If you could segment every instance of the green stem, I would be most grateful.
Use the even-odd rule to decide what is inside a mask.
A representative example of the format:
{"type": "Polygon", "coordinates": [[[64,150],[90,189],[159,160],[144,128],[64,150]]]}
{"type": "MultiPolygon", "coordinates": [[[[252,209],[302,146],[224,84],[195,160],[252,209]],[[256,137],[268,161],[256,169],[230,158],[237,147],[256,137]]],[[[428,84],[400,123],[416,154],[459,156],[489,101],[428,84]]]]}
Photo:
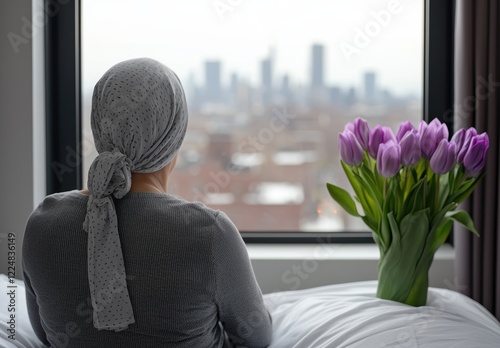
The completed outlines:
{"type": "Polygon", "coordinates": [[[383,188],[383,194],[384,202],[386,198],[387,184],[387,180],[385,177],[383,180],[384,185],[383,188]]]}
{"type": "Polygon", "coordinates": [[[436,212],[439,211],[440,208],[438,207],[439,197],[439,190],[440,178],[440,174],[436,174],[436,185],[434,201],[434,207],[436,212]]]}
{"type": "Polygon", "coordinates": [[[410,192],[407,192],[408,185],[409,181],[409,169],[410,168],[406,167],[404,169],[404,174],[405,178],[403,186],[403,201],[406,200],[407,194],[410,192]]]}
{"type": "Polygon", "coordinates": [[[466,175],[467,174],[460,172],[464,170],[463,167],[464,166],[462,163],[458,169],[457,175],[460,175],[460,180],[459,178],[458,183],[456,182],[454,183],[453,192],[454,192],[459,189],[461,184],[466,180],[464,179],[468,176],[466,175]]]}

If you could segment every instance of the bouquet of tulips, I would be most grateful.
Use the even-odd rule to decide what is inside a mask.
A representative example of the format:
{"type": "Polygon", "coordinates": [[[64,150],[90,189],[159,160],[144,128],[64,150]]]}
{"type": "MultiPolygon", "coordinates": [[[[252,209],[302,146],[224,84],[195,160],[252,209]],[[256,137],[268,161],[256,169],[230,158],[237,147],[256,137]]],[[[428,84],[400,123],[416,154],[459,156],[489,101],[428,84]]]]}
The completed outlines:
{"type": "Polygon", "coordinates": [[[480,134],[473,128],[458,130],[449,141],[447,126],[436,119],[428,124],[422,120],[416,129],[410,122],[403,122],[395,135],[390,128],[378,125],[371,130],[366,120],[358,118],[352,123],[348,123],[338,139],[342,166],[363,211],[359,212],[356,203],[349,192],[328,182],[327,187],[331,197],[351,215],[361,218],[372,231],[373,237],[380,250],[380,258],[378,266],[378,297],[418,306],[427,304],[428,271],[432,263],[435,251],[447,240],[454,220],[478,236],[472,220],[466,211],[456,210],[459,204],[470,195],[481,178],[489,143],[487,133],[480,134]]]}

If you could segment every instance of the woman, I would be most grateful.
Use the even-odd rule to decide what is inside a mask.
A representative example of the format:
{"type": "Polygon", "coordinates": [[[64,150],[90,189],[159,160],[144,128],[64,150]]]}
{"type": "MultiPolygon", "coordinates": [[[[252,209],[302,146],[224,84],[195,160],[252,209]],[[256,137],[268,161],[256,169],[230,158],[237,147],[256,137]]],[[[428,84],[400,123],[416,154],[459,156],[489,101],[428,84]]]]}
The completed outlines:
{"type": "Polygon", "coordinates": [[[192,203],[167,194],[167,183],[187,128],[187,106],[181,83],[173,71],[155,60],[143,58],[125,61],[114,66],[104,74],[95,87],[92,102],[91,124],[98,155],[90,167],[87,190],[58,193],[46,197],[29,218],[23,243],[23,263],[30,320],[37,335],[45,344],[60,347],[227,347],[229,340],[236,344],[251,347],[264,347],[270,344],[272,332],[270,316],[266,309],[243,242],[235,226],[223,212],[213,210],[200,203],[192,203]]]}

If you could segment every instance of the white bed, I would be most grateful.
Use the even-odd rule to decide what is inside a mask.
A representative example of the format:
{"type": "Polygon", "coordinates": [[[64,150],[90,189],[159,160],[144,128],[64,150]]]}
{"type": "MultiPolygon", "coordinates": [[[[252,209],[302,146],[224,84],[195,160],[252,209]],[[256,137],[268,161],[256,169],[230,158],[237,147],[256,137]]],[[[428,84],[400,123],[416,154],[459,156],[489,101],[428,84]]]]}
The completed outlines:
{"type": "MultiPolygon", "coordinates": [[[[264,295],[266,304],[272,314],[274,335],[271,348],[339,347],[365,347],[369,348],[390,347],[412,348],[461,347],[465,348],[500,347],[500,325],[492,315],[474,301],[462,295],[450,290],[431,288],[429,292],[428,306],[417,308],[375,298],[376,281],[325,286],[311,289],[276,293],[264,295]]],[[[7,338],[8,300],[6,293],[8,282],[6,275],[0,273],[0,348],[27,347],[44,347],[38,340],[31,329],[25,304],[24,285],[21,280],[16,280],[16,342],[7,338]]]]}

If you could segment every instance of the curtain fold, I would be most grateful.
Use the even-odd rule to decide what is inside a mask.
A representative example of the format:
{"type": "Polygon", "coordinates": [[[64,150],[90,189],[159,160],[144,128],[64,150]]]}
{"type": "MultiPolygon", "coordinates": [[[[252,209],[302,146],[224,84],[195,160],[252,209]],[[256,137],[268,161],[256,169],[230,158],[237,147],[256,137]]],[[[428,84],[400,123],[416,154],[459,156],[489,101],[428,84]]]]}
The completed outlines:
{"type": "Polygon", "coordinates": [[[477,238],[458,224],[454,225],[455,257],[455,285],[457,290],[479,302],[500,320],[500,258],[498,254],[500,247],[500,192],[499,188],[500,160],[499,142],[500,136],[499,126],[500,96],[500,24],[500,7],[497,0],[456,0],[454,60],[454,113],[455,129],[474,126],[481,133],[486,131],[491,141],[486,164],[486,175],[468,200],[461,207],[471,213],[481,237],[477,238]]]}

